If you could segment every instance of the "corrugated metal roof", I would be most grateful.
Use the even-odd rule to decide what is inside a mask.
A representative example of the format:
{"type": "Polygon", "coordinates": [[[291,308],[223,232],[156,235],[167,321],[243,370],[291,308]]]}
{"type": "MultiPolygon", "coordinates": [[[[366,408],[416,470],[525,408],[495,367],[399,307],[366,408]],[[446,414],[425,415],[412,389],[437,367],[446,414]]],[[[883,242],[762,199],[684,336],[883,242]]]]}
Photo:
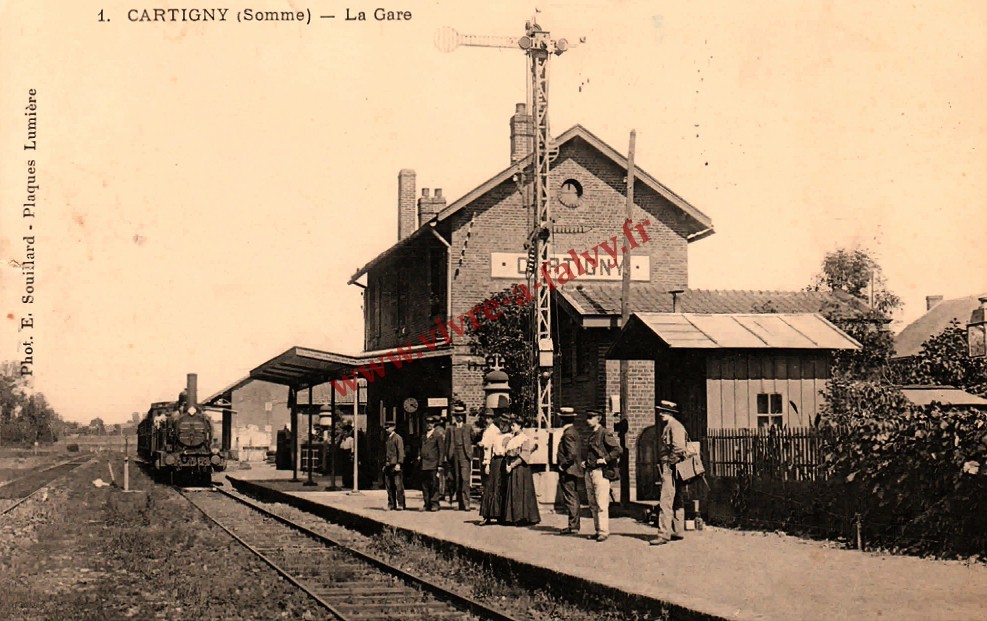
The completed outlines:
{"type": "Polygon", "coordinates": [[[925,406],[935,402],[946,405],[987,407],[987,400],[952,386],[904,386],[899,389],[905,397],[914,405],[925,406]]]}
{"type": "MultiPolygon", "coordinates": [[[[806,349],[845,350],[859,349],[860,344],[818,314],[750,314],[636,313],[632,316],[637,319],[670,348],[695,349],[806,349]]],[[[624,332],[618,341],[626,336],[624,332]]]]}

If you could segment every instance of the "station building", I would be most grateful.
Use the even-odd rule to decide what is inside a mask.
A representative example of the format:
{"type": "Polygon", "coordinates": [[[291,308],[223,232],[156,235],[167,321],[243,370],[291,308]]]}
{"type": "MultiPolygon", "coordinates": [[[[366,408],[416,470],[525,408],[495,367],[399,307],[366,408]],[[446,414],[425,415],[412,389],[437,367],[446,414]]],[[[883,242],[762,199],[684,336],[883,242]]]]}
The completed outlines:
{"type": "MultiPolygon", "coordinates": [[[[747,355],[748,340],[706,344],[719,350],[718,355],[697,354],[677,342],[671,356],[654,355],[660,349],[672,350],[657,331],[651,352],[623,351],[631,359],[628,403],[619,404],[619,360],[606,358],[620,335],[621,256],[611,259],[599,244],[625,242],[627,158],[578,124],[554,139],[551,169],[553,269],[555,276],[589,250],[599,264],[553,292],[553,328],[555,332],[554,406],[603,409],[612,428],[615,408],[628,420],[626,440],[630,456],[631,496],[647,497],[651,493],[655,430],[654,404],[658,398],[681,402],[691,436],[698,439],[708,426],[758,426],[761,401],[770,422],[788,424],[816,414],[819,387],[829,376],[829,353],[856,344],[818,315],[809,322],[823,339],[757,339],[758,353],[747,355]],[[718,373],[744,385],[729,407],[710,408],[713,398],[705,384],[718,373]]],[[[384,371],[367,384],[368,429],[371,440],[381,441],[384,420],[394,420],[410,445],[417,443],[424,415],[442,411],[455,398],[472,407],[483,405],[481,360],[471,355],[466,338],[453,333],[450,344],[428,347],[421,338],[445,321],[468,321],[467,313],[501,291],[525,280],[526,244],[532,232],[530,185],[524,177],[533,144],[531,120],[520,103],[510,122],[510,160],[504,168],[450,205],[440,190],[418,189],[413,169],[398,172],[397,241],[353,274],[349,282],[364,288],[364,350],[360,362],[377,361],[384,371]],[[381,354],[398,348],[413,358],[393,365],[381,354]]],[[[639,236],[631,252],[631,311],[662,315],[739,315],[720,328],[749,335],[750,324],[738,323],[742,314],[818,314],[825,305],[846,302],[829,294],[808,292],[705,291],[688,289],[688,247],[714,233],[710,218],[646,172],[636,169],[632,223],[646,223],[647,242],[639,236]]],[[[716,400],[722,403],[722,382],[716,382],[716,400]]]]}
{"type": "MultiPolygon", "coordinates": [[[[710,218],[645,171],[635,170],[634,202],[630,222],[633,238],[625,231],[627,158],[578,124],[554,138],[550,171],[553,259],[546,271],[553,280],[554,406],[573,406],[580,414],[592,406],[605,412],[605,424],[612,429],[617,411],[625,420],[632,500],[654,497],[655,401],[672,400],[682,405],[686,429],[697,440],[709,429],[808,424],[820,410],[819,391],[829,376],[832,351],[859,346],[819,314],[823,309],[854,304],[852,298],[820,292],[711,291],[688,288],[688,246],[714,233],[710,218]],[[623,244],[631,248],[631,322],[621,327],[620,309],[623,244]],[[619,403],[619,359],[629,359],[628,402],[619,403]],[[558,277],[568,271],[577,277],[564,285],[558,277]]],[[[456,399],[475,409],[483,408],[483,361],[471,354],[467,337],[447,328],[448,339],[437,338],[436,326],[465,325],[471,312],[499,293],[526,282],[527,246],[533,232],[530,169],[533,122],[520,103],[509,123],[510,158],[504,168],[451,204],[439,189],[419,188],[414,170],[397,172],[397,240],[351,276],[349,283],[364,289],[364,352],[354,355],[296,346],[252,369],[249,379],[287,387],[286,408],[295,444],[295,466],[300,463],[301,414],[319,385],[332,387],[322,401],[345,399],[356,390],[356,377],[366,378],[359,390],[366,414],[368,471],[380,472],[385,421],[395,421],[413,462],[426,416],[446,412],[456,399]]]]}

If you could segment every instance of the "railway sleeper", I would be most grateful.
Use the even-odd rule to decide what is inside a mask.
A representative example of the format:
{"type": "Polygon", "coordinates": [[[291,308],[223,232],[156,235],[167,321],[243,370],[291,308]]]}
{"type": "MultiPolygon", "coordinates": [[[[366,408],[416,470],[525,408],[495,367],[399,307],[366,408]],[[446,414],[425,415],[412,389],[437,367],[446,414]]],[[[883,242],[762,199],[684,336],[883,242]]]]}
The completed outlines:
{"type": "Polygon", "coordinates": [[[397,588],[365,588],[355,589],[342,587],[336,588],[326,588],[313,589],[313,592],[321,596],[334,597],[350,597],[354,596],[369,597],[376,597],[401,594],[407,591],[407,589],[397,588]]]}
{"type": "Polygon", "coordinates": [[[450,619],[469,619],[468,613],[456,610],[447,609],[443,610],[415,611],[399,611],[377,612],[368,610],[364,612],[356,611],[345,611],[341,610],[347,617],[347,619],[363,621],[392,621],[404,619],[420,620],[424,618],[429,619],[437,619],[441,618],[450,619]],[[428,615],[423,618],[423,614],[428,615]]]}

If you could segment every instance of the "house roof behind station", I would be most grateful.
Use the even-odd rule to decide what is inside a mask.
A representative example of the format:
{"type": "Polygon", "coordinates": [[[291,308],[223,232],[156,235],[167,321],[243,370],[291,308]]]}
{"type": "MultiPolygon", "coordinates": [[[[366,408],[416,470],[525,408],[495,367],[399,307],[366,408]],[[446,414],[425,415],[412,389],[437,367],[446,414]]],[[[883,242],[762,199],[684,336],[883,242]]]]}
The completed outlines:
{"type": "Polygon", "coordinates": [[[920,317],[905,327],[895,338],[895,351],[894,358],[904,358],[919,354],[925,341],[943,331],[953,320],[957,320],[961,326],[965,327],[970,318],[971,314],[979,305],[978,298],[987,295],[987,293],[979,295],[941,301],[920,317]]]}

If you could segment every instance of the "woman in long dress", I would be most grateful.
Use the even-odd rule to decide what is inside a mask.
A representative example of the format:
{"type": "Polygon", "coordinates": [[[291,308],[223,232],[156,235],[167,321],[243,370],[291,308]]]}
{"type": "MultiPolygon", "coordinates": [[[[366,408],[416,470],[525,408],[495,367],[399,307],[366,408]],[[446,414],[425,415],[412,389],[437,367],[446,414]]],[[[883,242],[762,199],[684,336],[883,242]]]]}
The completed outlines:
{"type": "MultiPolygon", "coordinates": [[[[506,478],[504,467],[505,445],[510,436],[501,429],[488,440],[488,447],[491,452],[490,462],[483,467],[490,467],[481,498],[480,509],[480,515],[483,519],[480,523],[481,527],[487,525],[495,520],[499,522],[503,516],[504,485],[506,478]]],[[[502,421],[497,426],[502,426],[502,421]]]]}
{"type": "Polygon", "coordinates": [[[531,470],[529,464],[534,446],[532,439],[523,433],[520,421],[515,419],[511,421],[511,434],[505,448],[505,470],[507,479],[504,485],[503,522],[516,525],[530,525],[540,523],[540,515],[531,470]]]}

